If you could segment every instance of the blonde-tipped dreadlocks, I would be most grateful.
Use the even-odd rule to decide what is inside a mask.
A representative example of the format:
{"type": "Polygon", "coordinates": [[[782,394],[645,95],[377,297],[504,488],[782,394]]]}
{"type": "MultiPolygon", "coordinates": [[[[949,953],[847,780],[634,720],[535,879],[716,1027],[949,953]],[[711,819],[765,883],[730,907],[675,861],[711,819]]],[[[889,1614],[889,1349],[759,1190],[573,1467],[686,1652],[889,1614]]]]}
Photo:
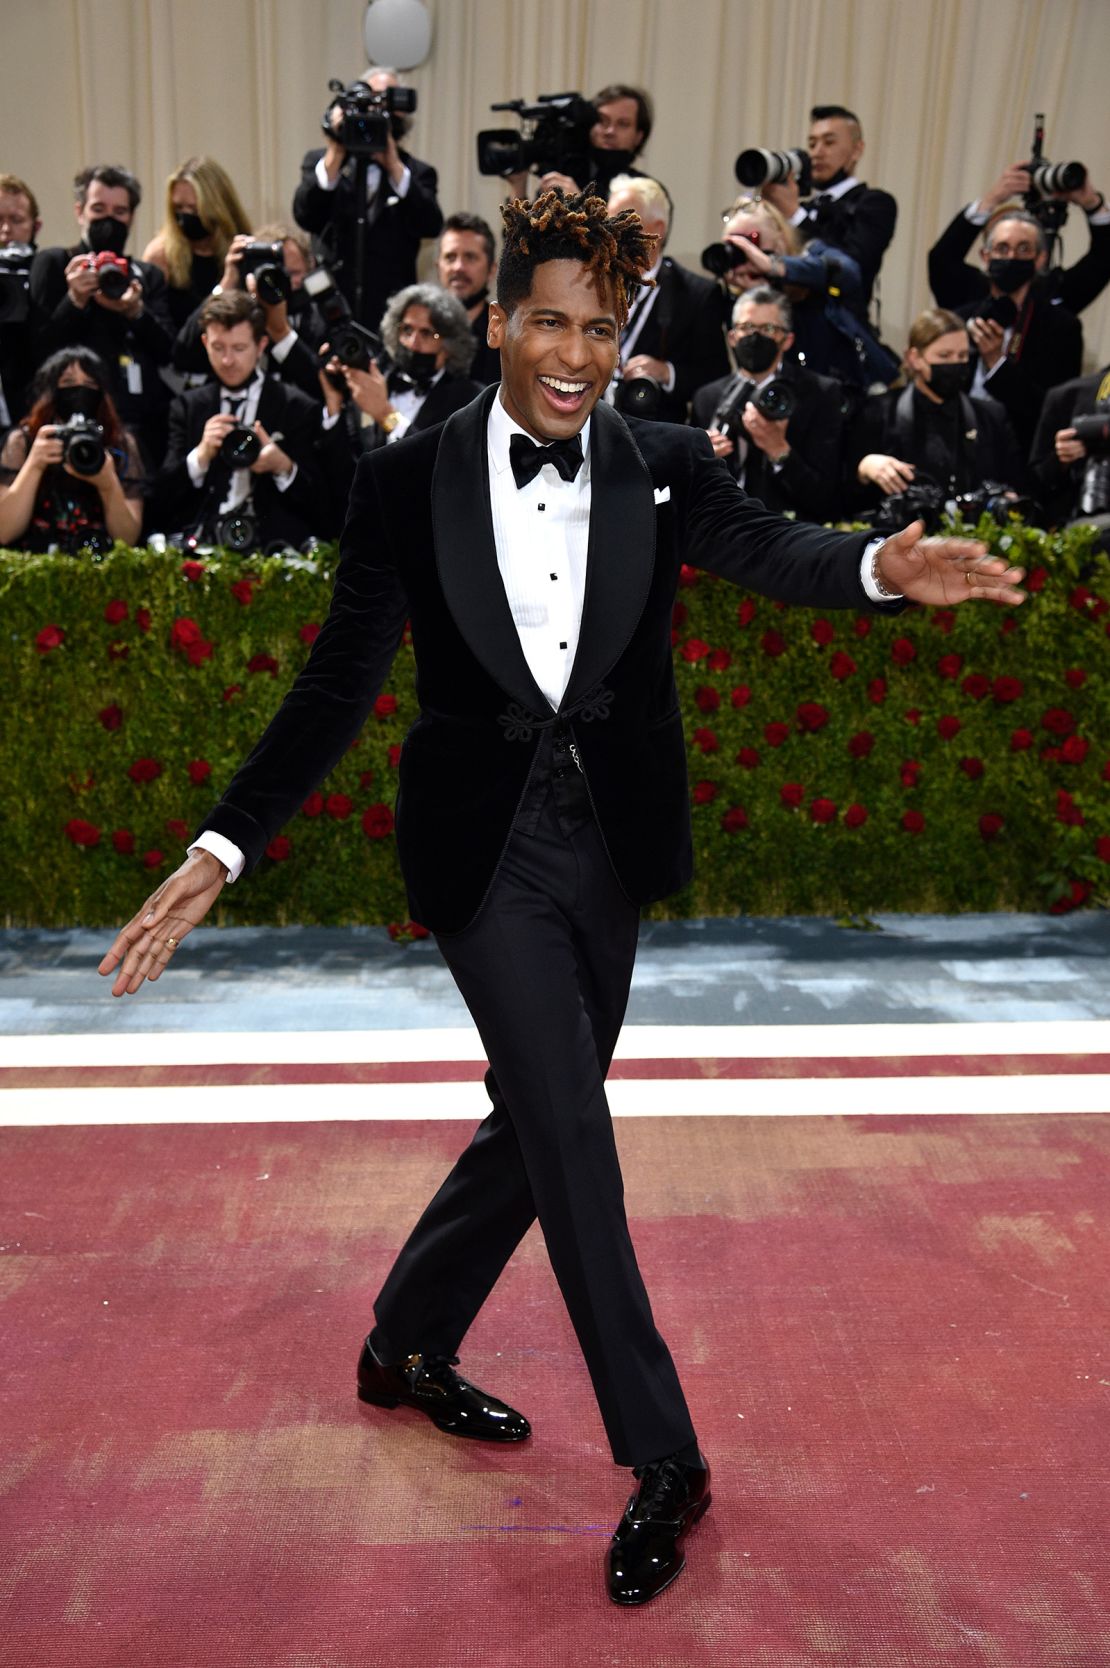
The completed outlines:
{"type": "Polygon", "coordinates": [[[534,268],[555,259],[578,259],[600,280],[613,283],[618,323],[623,326],[636,290],[646,281],[643,276],[654,260],[656,239],[644,232],[637,212],[626,209],[610,219],[605,200],[593,194],[566,195],[555,187],[529,202],[516,199],[503,204],[504,245],[498,268],[497,301],[507,313],[531,293],[534,268]]]}

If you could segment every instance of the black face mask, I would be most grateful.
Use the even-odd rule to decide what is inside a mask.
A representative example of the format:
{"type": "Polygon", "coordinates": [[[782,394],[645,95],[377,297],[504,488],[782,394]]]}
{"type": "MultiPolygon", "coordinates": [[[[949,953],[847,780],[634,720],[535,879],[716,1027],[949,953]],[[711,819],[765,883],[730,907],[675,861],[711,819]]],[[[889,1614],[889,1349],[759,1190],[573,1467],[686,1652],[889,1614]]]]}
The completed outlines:
{"type": "Polygon", "coordinates": [[[987,270],[990,283],[1004,294],[1010,295],[1014,293],[1032,280],[1035,274],[1036,264],[1034,259],[1026,258],[1014,258],[1008,259],[992,258],[989,262],[987,270]]]}
{"type": "Polygon", "coordinates": [[[199,215],[189,211],[175,211],[175,220],[182,233],[189,242],[196,243],[204,240],[210,235],[209,230],[199,215]]]}
{"type": "Polygon", "coordinates": [[[734,356],[737,363],[743,370],[759,375],[769,370],[779,352],[777,343],[772,339],[757,333],[751,333],[740,338],[734,349],[734,356]]]}
{"type": "Polygon", "coordinates": [[[972,366],[965,362],[946,362],[944,363],[930,363],[929,368],[928,388],[942,401],[948,401],[970,389],[972,381],[972,366]]]}
{"type": "Polygon", "coordinates": [[[67,385],[56,388],[53,397],[54,414],[63,422],[78,414],[91,419],[97,416],[102,396],[100,388],[77,385],[67,385]]]}
{"type": "Polygon", "coordinates": [[[608,149],[590,146],[590,154],[599,177],[611,179],[618,174],[626,173],[633,164],[637,153],[627,150],[608,149]]]}
{"type": "Polygon", "coordinates": [[[90,220],[84,239],[93,253],[108,251],[116,255],[122,255],[129,233],[129,225],[111,216],[104,216],[90,220]]]}
{"type": "Polygon", "coordinates": [[[418,386],[429,383],[436,372],[437,354],[413,350],[401,344],[397,349],[394,358],[398,369],[418,386]]]}

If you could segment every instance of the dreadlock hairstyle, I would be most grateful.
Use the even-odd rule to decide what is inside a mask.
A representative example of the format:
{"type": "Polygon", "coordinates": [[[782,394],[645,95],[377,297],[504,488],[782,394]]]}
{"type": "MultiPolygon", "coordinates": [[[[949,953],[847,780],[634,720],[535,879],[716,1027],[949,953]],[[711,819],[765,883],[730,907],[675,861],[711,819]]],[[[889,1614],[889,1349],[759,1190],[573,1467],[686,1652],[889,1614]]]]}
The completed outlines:
{"type": "Polygon", "coordinates": [[[612,281],[619,326],[626,322],[631,302],[655,256],[655,238],[644,233],[637,212],[626,209],[610,219],[605,199],[587,192],[570,195],[555,187],[529,202],[518,199],[503,204],[504,246],[498,270],[496,291],[498,303],[508,314],[531,293],[534,269],[551,260],[580,260],[599,282],[612,281]]]}

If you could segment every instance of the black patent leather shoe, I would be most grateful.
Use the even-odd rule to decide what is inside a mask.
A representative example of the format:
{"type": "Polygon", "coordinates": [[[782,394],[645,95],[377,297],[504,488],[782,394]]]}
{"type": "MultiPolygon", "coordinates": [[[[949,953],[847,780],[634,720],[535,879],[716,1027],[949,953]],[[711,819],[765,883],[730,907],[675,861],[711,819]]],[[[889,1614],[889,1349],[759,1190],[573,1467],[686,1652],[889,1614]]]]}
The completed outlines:
{"type": "Polygon", "coordinates": [[[695,1467],[670,1457],[635,1470],[639,1483],[612,1538],[607,1557],[608,1590],[612,1601],[627,1607],[646,1604],[672,1583],[685,1567],[684,1537],[711,1505],[709,1466],[695,1467]]]}
{"type": "Polygon", "coordinates": [[[454,1370],[456,1358],[415,1354],[396,1364],[385,1364],[376,1357],[368,1337],[360,1355],[357,1379],[359,1400],[387,1409],[402,1405],[424,1413],[441,1430],[454,1435],[496,1442],[520,1442],[531,1436],[530,1424],[522,1415],[459,1376],[454,1370]]]}

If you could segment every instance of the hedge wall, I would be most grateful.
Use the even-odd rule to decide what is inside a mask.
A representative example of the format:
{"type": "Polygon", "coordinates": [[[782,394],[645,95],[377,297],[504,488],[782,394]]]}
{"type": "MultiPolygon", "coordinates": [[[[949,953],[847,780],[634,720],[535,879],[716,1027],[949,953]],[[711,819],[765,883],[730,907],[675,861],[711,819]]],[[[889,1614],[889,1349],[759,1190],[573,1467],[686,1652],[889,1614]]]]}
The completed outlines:
{"type": "MultiPolygon", "coordinates": [[[[785,609],[694,572],[685,573],[675,612],[675,662],[688,731],[697,870],[693,885],[657,912],[665,915],[1073,908],[1110,899],[1110,563],[1090,552],[1089,534],[1053,537],[1015,524],[1006,533],[984,522],[979,534],[1031,569],[1029,601],[1015,612],[976,603],[958,610],[912,610],[895,619],[785,609]]],[[[201,561],[120,547],[99,561],[0,553],[0,606],[9,648],[0,759],[4,782],[0,914],[9,925],[108,925],[123,920],[179,859],[183,843],[273,712],[327,612],[333,556],[310,562],[222,555],[201,561]]],[[[220,898],[225,922],[391,923],[399,935],[411,931],[395,859],[392,818],[396,756],[415,707],[407,644],[360,740],[271,848],[259,874],[220,898]]]]}

